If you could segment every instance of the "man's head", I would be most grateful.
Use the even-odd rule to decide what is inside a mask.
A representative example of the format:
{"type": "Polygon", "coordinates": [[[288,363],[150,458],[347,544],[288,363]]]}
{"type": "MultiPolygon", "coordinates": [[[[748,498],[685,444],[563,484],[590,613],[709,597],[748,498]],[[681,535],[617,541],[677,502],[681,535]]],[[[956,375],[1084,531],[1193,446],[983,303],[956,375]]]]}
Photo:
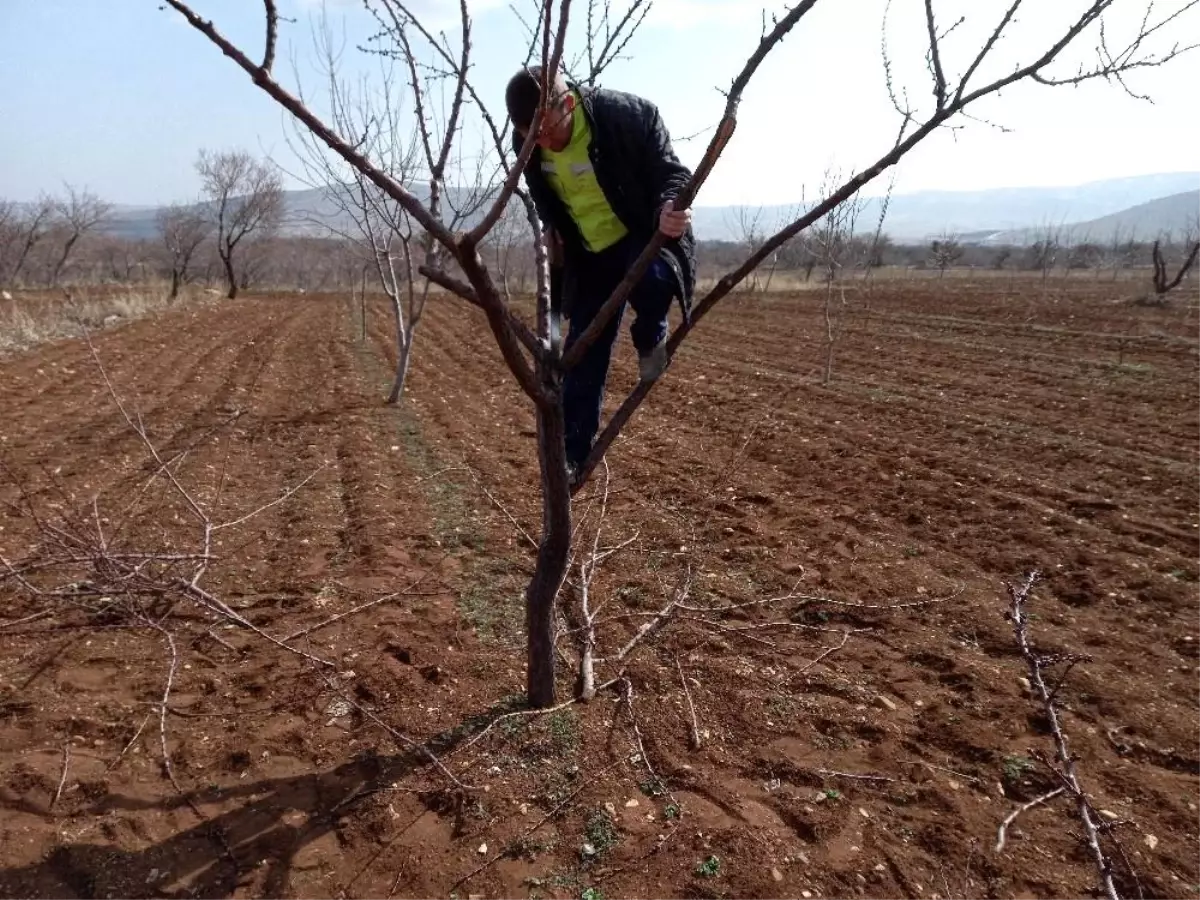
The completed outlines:
{"type": "MultiPolygon", "coordinates": [[[[542,121],[536,140],[539,146],[555,151],[561,151],[569,143],[573,129],[573,114],[577,100],[562,75],[558,74],[551,80],[550,87],[551,98],[542,121]]],[[[508,112],[518,134],[523,140],[528,131],[541,101],[541,67],[522,68],[511,78],[506,89],[506,103],[508,112]]]]}

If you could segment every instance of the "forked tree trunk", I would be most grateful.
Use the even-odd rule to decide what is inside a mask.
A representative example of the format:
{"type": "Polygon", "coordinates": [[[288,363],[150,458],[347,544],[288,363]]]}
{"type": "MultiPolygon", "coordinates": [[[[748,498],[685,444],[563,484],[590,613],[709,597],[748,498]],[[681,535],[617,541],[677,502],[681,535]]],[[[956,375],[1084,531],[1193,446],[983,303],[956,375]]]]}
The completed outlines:
{"type": "Polygon", "coordinates": [[[530,707],[545,708],[555,705],[554,611],[556,598],[567,571],[571,538],[571,512],[569,487],[566,475],[564,436],[565,432],[560,384],[553,402],[539,401],[536,407],[538,450],[542,481],[543,509],[542,532],[535,569],[526,593],[528,644],[527,694],[530,707]]]}

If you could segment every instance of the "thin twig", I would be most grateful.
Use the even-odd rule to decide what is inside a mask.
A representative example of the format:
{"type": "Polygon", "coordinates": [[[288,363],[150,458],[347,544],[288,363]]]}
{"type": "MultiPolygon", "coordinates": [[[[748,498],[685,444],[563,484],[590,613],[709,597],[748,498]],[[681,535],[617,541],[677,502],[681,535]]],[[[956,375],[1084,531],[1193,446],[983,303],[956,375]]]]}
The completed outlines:
{"type": "Polygon", "coordinates": [[[1009,584],[1010,605],[1007,615],[1013,625],[1015,640],[1028,669],[1031,683],[1045,713],[1054,742],[1059,766],[1046,765],[1075,800],[1077,815],[1083,826],[1085,841],[1096,867],[1104,891],[1111,900],[1119,900],[1111,864],[1101,845],[1098,825],[1093,816],[1093,809],[1079,782],[1075,767],[1075,759],[1070,750],[1067,737],[1062,729],[1053,695],[1045,681],[1043,669],[1045,662],[1034,650],[1028,635],[1028,614],[1025,608],[1030,591],[1040,576],[1040,572],[1033,570],[1021,586],[1009,584]]]}
{"type": "Polygon", "coordinates": [[[346,692],[330,678],[322,672],[318,672],[329,688],[342,699],[410,750],[422,755],[457,787],[465,791],[474,789],[457,778],[427,746],[408,737],[382,720],[371,710],[363,706],[346,692]]]}
{"type": "Polygon", "coordinates": [[[164,769],[172,784],[179,793],[183,792],[176,779],[173,768],[170,754],[167,744],[167,730],[166,721],[169,697],[172,689],[174,677],[178,667],[178,651],[173,635],[163,627],[155,625],[156,629],[160,631],[166,640],[171,656],[162,696],[159,702],[159,712],[160,740],[164,769]]]}
{"type": "Polygon", "coordinates": [[[819,768],[815,770],[818,774],[829,777],[835,777],[853,780],[893,782],[899,780],[893,777],[868,774],[857,774],[819,768]]]}
{"type": "MultiPolygon", "coordinates": [[[[544,708],[521,710],[503,714],[495,718],[484,728],[471,738],[454,749],[455,753],[465,750],[477,743],[497,725],[504,721],[522,718],[531,718],[551,714],[579,703],[582,698],[576,697],[558,704],[552,707],[544,708]]],[[[621,675],[611,679],[595,687],[597,693],[604,691],[616,685],[620,681],[621,675]]]]}
{"type": "MultiPolygon", "coordinates": [[[[484,871],[499,860],[512,853],[514,849],[520,847],[526,839],[555,817],[572,802],[581,793],[591,785],[594,779],[604,775],[620,764],[623,760],[618,760],[589,779],[585,779],[582,784],[535,823],[503,848],[450,886],[449,893],[454,893],[456,889],[484,871]]],[[[548,712],[548,710],[539,710],[539,712],[548,712]]]]}
{"type": "Polygon", "coordinates": [[[286,490],[277,498],[236,519],[226,522],[212,525],[213,532],[237,526],[284,502],[289,499],[328,466],[324,463],[300,482],[286,490]]]}
{"type": "Polygon", "coordinates": [[[117,767],[131,747],[135,744],[150,719],[149,713],[142,721],[132,737],[123,748],[116,758],[106,769],[106,772],[111,772],[117,767]]]}
{"type": "Polygon", "coordinates": [[[308,635],[315,631],[325,627],[354,614],[397,598],[411,593],[430,573],[426,572],[417,579],[406,589],[383,596],[356,606],[351,609],[318,623],[290,634],[282,638],[286,643],[300,637],[308,635]]]}
{"type": "Polygon", "coordinates": [[[982,779],[951,769],[926,762],[922,760],[917,760],[918,764],[929,769],[944,772],[977,784],[982,784],[982,779]]]}
{"type": "Polygon", "coordinates": [[[53,610],[43,610],[43,611],[15,620],[0,622],[0,629],[12,627],[40,619],[48,616],[52,614],[53,610]]]}
{"type": "Polygon", "coordinates": [[[648,622],[639,627],[633,636],[614,658],[618,661],[623,661],[628,655],[639,643],[661,627],[671,616],[677,605],[686,599],[690,590],[691,582],[691,571],[690,566],[682,576],[680,584],[673,599],[648,622]]]}
{"type": "Polygon", "coordinates": [[[698,750],[701,746],[701,741],[696,711],[686,677],[678,657],[676,657],[676,662],[680,677],[682,683],[690,714],[690,745],[693,750],[698,750]]]}
{"type": "Polygon", "coordinates": [[[634,733],[636,744],[640,758],[654,785],[661,787],[666,793],[678,812],[682,812],[680,805],[667,784],[658,776],[651,763],[645,748],[642,734],[633,705],[633,698],[634,694],[631,680],[623,675],[620,680],[622,688],[622,699],[634,733]]]}
{"type": "Polygon", "coordinates": [[[1060,786],[1015,809],[1006,817],[998,828],[997,839],[994,849],[995,854],[1003,852],[1006,842],[1007,830],[1020,815],[1032,808],[1059,796],[1066,789],[1060,786]]]}
{"type": "Polygon", "coordinates": [[[52,811],[62,794],[67,777],[70,763],[70,742],[64,744],[63,749],[63,758],[61,775],[54,795],[49,805],[49,811],[52,811]]]}
{"type": "Polygon", "coordinates": [[[459,470],[466,471],[472,478],[476,485],[487,498],[509,521],[528,544],[536,550],[539,546],[537,541],[528,533],[515,517],[491,492],[483,483],[475,469],[469,465],[444,467],[421,481],[435,478],[445,473],[459,470]]]}

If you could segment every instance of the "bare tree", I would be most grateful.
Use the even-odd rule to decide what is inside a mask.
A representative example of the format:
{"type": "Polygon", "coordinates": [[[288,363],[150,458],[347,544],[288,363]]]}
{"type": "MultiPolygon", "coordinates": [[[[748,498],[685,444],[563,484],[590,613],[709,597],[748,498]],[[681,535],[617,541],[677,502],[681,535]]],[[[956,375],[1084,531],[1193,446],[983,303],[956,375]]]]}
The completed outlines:
{"type": "Polygon", "coordinates": [[[1127,238],[1121,226],[1117,226],[1114,230],[1110,240],[1099,248],[1100,258],[1098,269],[1108,269],[1111,273],[1111,280],[1116,281],[1121,270],[1131,262],[1131,244],[1136,243],[1136,229],[1130,228],[1127,238]]]}
{"type": "Polygon", "coordinates": [[[171,278],[169,301],[175,301],[181,288],[194,278],[193,262],[197,251],[212,232],[212,223],[204,211],[195,205],[175,204],[159,209],[156,215],[156,224],[162,241],[167,251],[171,278]]]}
{"type": "MultiPolygon", "coordinates": [[[[272,73],[278,24],[275,0],[266,0],[266,48],[257,63],[181,0],[165,1],[249,75],[253,82],[299,120],[337,154],[405,208],[462,276],[426,262],[418,271],[484,311],[507,367],[535,407],[543,516],[537,561],[526,595],[528,651],[527,686],[531,705],[549,707],[556,700],[554,603],[567,572],[572,531],[571,492],[566,470],[562,400],[562,371],[575,365],[620,309],[667,239],[658,232],[580,338],[564,352],[551,306],[546,248],[537,241],[537,321],[532,329],[504,301],[479,248],[517,192],[522,172],[532,155],[545,106],[537,113],[515,159],[503,158],[504,183],[472,228],[454,232],[435,211],[385,172],[277,81],[272,73]]],[[[1063,24],[1046,27],[1041,47],[1026,58],[993,63],[993,53],[1009,30],[1023,2],[1014,0],[980,45],[967,48],[960,74],[948,77],[945,62],[950,28],[939,28],[931,0],[925,0],[924,19],[928,34],[926,60],[933,103],[923,112],[898,99],[907,92],[892,90],[901,122],[894,140],[871,165],[853,174],[810,209],[780,229],[703,295],[667,341],[672,355],[711,309],[788,241],[848,201],[930,135],[981,100],[1023,80],[1054,87],[1100,78],[1120,81],[1129,72],[1167,62],[1188,48],[1176,45],[1156,53],[1151,47],[1167,28],[1178,29],[1180,15],[1200,0],[1191,0],[1161,18],[1139,17],[1129,40],[1115,45],[1113,27],[1100,31],[1106,14],[1119,0],[1094,0],[1063,24]],[[1099,44],[1095,62],[1059,72],[1054,63],[1071,63],[1063,57],[1093,34],[1099,44]]],[[[691,181],[675,200],[678,208],[688,208],[734,132],[740,98],[764,60],[813,7],[817,0],[800,0],[771,23],[728,90],[725,110],[691,181]]],[[[455,91],[478,106],[500,150],[505,149],[502,135],[468,78],[471,24],[465,1],[461,3],[461,37],[456,54],[447,40],[431,35],[398,0],[367,1],[423,36],[455,82],[455,91]]],[[[541,53],[542,97],[549,99],[549,78],[561,68],[571,0],[539,0],[533,52],[541,53]]],[[[615,438],[648,395],[655,382],[641,382],[605,425],[581,471],[575,491],[585,483],[615,438]]],[[[889,85],[894,88],[886,39],[883,59],[889,85]]],[[[534,234],[541,226],[531,206],[525,203],[534,234]]]]}
{"type": "Polygon", "coordinates": [[[1179,285],[1187,273],[1194,265],[1200,252],[1200,243],[1196,239],[1196,234],[1193,230],[1185,236],[1182,247],[1183,260],[1173,278],[1169,278],[1167,266],[1161,247],[1161,239],[1155,239],[1152,248],[1153,276],[1152,283],[1156,302],[1161,303],[1166,301],[1165,295],[1179,285]]]}
{"type": "Polygon", "coordinates": [[[947,233],[931,242],[929,254],[929,262],[938,269],[939,279],[943,278],[946,270],[957,263],[963,254],[963,249],[957,238],[947,233]]]}
{"type": "MultiPolygon", "coordinates": [[[[817,265],[821,269],[825,287],[823,302],[824,340],[825,353],[822,380],[824,385],[832,380],[835,346],[844,333],[849,311],[842,276],[853,268],[857,245],[855,236],[858,218],[865,205],[865,200],[855,194],[846,201],[831,208],[812,228],[807,242],[817,265]]],[[[823,196],[842,181],[841,173],[830,170],[825,173],[821,192],[823,196]]],[[[883,228],[881,217],[877,233],[883,228]]]]}
{"type": "Polygon", "coordinates": [[[237,270],[240,248],[245,240],[272,233],[282,221],[283,209],[281,178],[273,166],[256,160],[244,151],[229,151],[214,153],[202,150],[196,164],[215,225],[217,252],[225,272],[229,299],[235,299],[243,281],[237,270]]]}
{"type": "MultiPolygon", "coordinates": [[[[326,85],[332,128],[345,139],[355,139],[359,147],[394,183],[409,186],[426,180],[430,203],[440,217],[446,173],[454,149],[462,103],[460,89],[448,118],[446,109],[433,110],[444,74],[430,74],[417,57],[405,18],[380,21],[381,27],[395,36],[398,53],[381,58],[379,88],[373,92],[368,84],[349,85],[339,74],[342,51],[324,12],[313,34],[322,80],[326,85]],[[414,126],[405,121],[404,98],[396,91],[395,67],[397,60],[406,72],[407,86],[417,113],[414,126]],[[441,133],[435,133],[438,123],[445,123],[441,133]]],[[[318,220],[320,226],[349,242],[371,270],[390,303],[394,324],[397,361],[387,402],[394,405],[402,395],[410,365],[414,338],[429,296],[430,280],[422,277],[417,285],[415,253],[420,252],[427,265],[438,266],[439,247],[427,232],[415,245],[412,219],[403,204],[341,158],[307,128],[294,121],[295,142],[291,142],[307,173],[305,180],[319,189],[336,222],[327,215],[318,220]]],[[[478,208],[478,192],[487,189],[486,179],[476,177],[474,190],[459,193],[448,203],[450,228],[478,208]]]]}
{"type": "Polygon", "coordinates": [[[151,256],[150,249],[145,241],[128,239],[113,235],[105,235],[99,240],[94,240],[92,253],[83,262],[92,277],[120,284],[131,284],[144,279],[148,268],[148,263],[151,256]]]}
{"type": "MultiPolygon", "coordinates": [[[[750,253],[756,252],[769,235],[763,221],[764,209],[760,206],[755,209],[745,206],[739,206],[732,220],[727,221],[727,225],[733,229],[740,244],[750,253]]],[[[751,275],[745,289],[751,293],[761,290],[767,292],[781,258],[781,249],[771,254],[765,266],[765,279],[760,283],[761,269],[756,269],[751,275]]]]}
{"type": "Polygon", "coordinates": [[[72,252],[82,238],[103,223],[111,215],[112,206],[88,190],[78,190],[68,183],[66,197],[55,202],[55,230],[62,235],[63,245],[60,253],[50,272],[50,284],[57,284],[72,252]]]}
{"type": "Polygon", "coordinates": [[[514,295],[523,296],[528,294],[533,273],[534,257],[529,225],[524,218],[524,211],[511,206],[504,213],[488,236],[488,244],[499,282],[503,299],[511,304],[514,295]]]}
{"type": "Polygon", "coordinates": [[[1043,288],[1045,288],[1048,278],[1058,260],[1062,247],[1062,225],[1046,221],[1033,230],[1033,241],[1026,250],[1026,269],[1041,272],[1043,288]]]}
{"type": "Polygon", "coordinates": [[[6,203],[0,210],[0,284],[16,284],[32,252],[45,237],[54,218],[56,201],[44,193],[35,203],[29,204],[6,203]]]}

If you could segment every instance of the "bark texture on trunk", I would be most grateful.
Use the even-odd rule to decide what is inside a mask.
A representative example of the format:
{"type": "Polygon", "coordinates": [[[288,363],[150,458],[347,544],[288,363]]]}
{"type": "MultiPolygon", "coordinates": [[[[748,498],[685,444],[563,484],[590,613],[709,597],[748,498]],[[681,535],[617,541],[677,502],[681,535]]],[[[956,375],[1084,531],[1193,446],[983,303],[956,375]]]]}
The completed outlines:
{"type": "Polygon", "coordinates": [[[539,401],[537,411],[538,450],[542,477],[543,505],[542,533],[535,570],[526,593],[528,644],[527,692],[530,707],[545,708],[555,705],[554,609],[557,596],[566,574],[571,540],[571,517],[569,485],[567,481],[564,438],[565,430],[561,401],[561,384],[552,402],[539,401]]]}

